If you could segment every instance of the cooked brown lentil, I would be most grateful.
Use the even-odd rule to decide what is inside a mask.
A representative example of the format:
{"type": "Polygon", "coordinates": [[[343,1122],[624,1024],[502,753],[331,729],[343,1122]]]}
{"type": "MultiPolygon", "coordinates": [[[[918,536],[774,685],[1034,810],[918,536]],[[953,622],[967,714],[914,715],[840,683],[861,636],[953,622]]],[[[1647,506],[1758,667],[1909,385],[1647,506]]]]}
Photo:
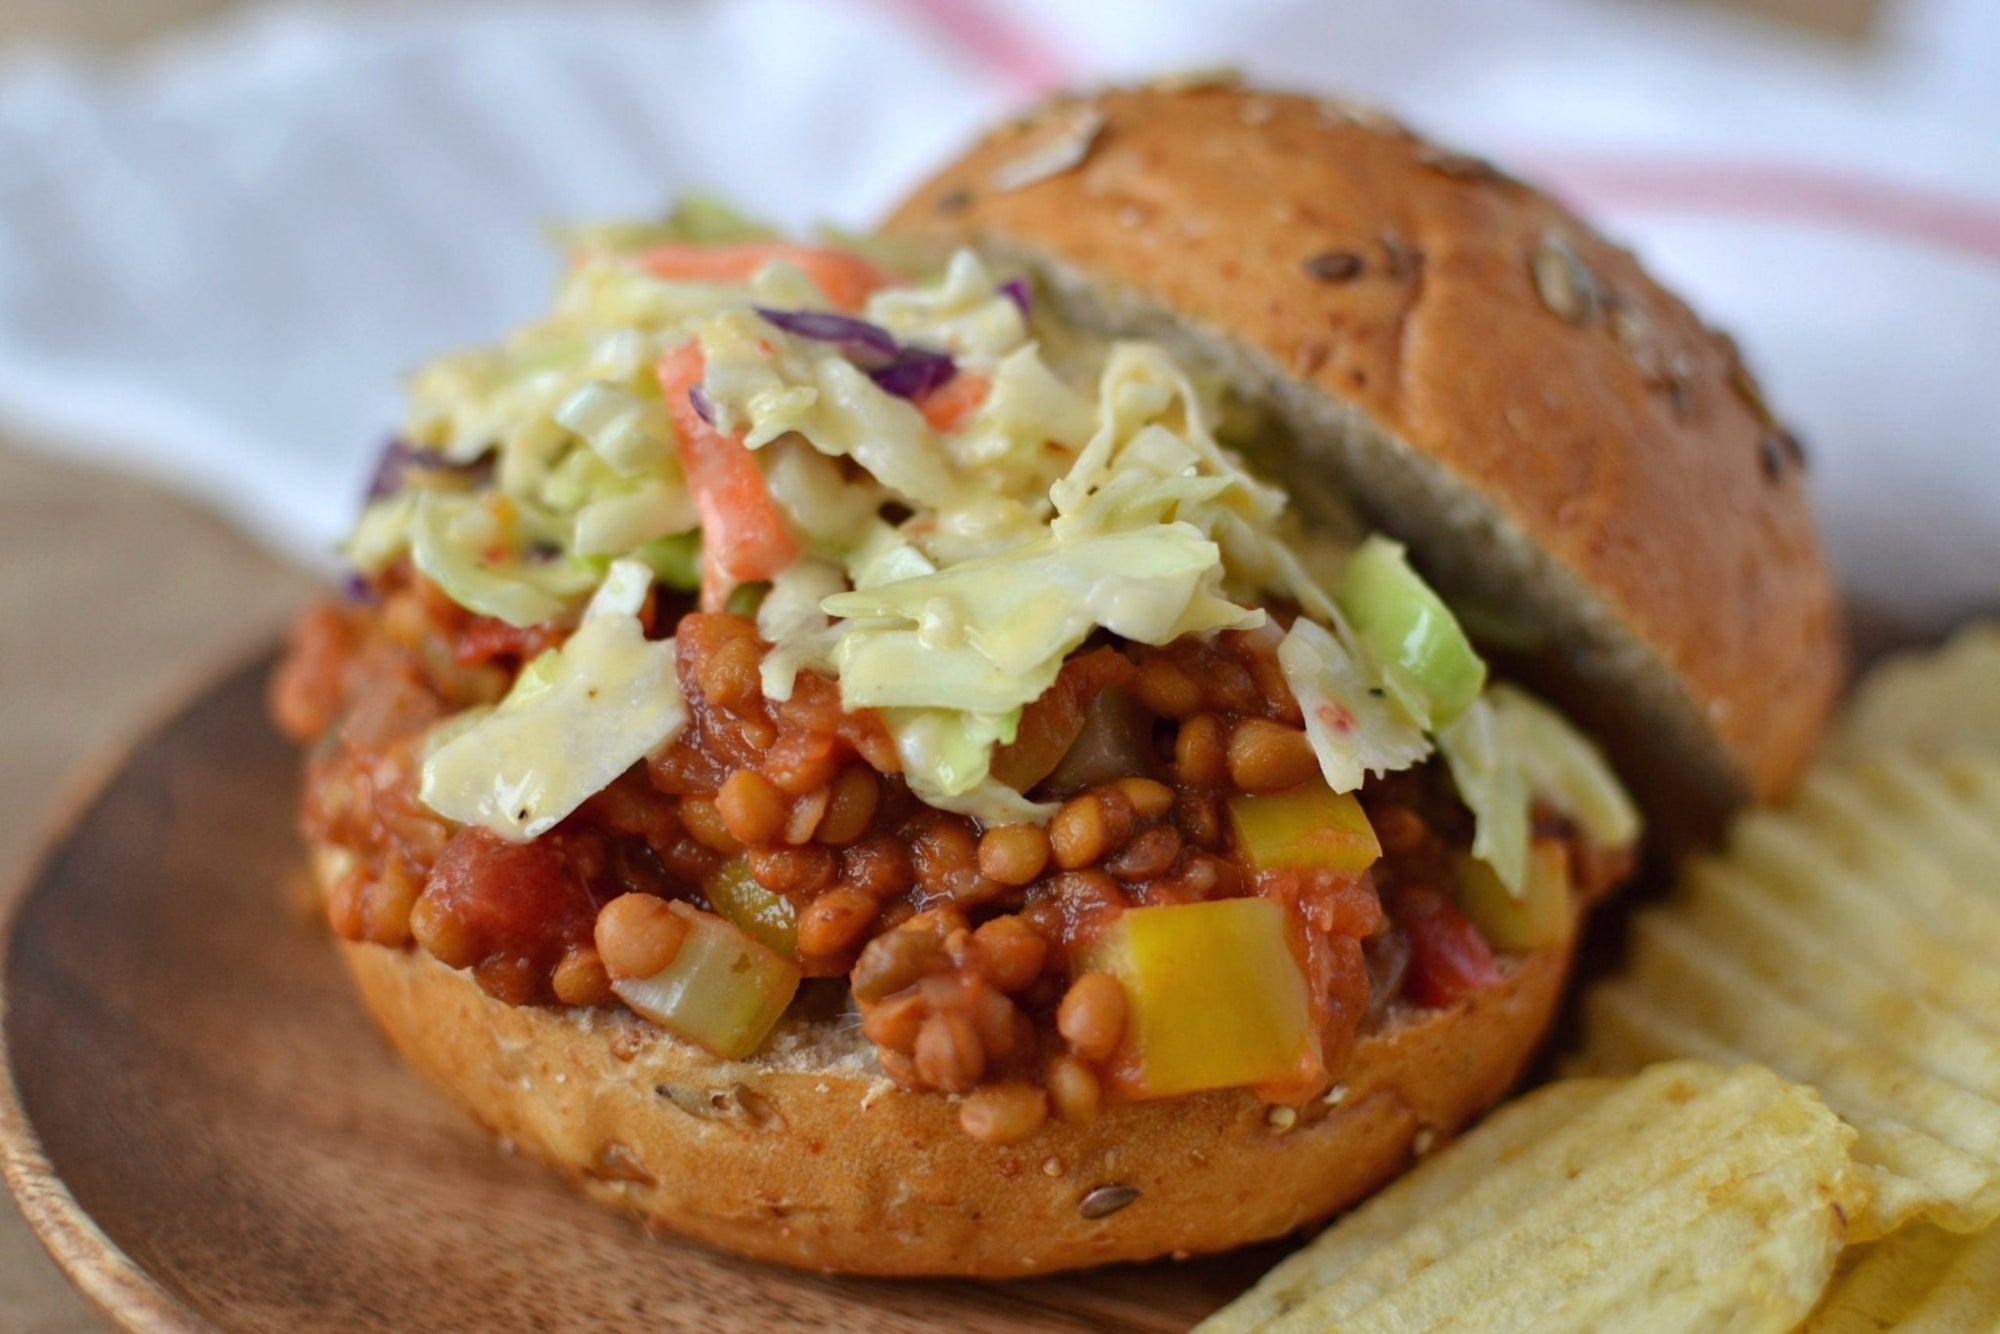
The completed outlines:
{"type": "Polygon", "coordinates": [[[1048,941],[1015,915],[994,918],[977,928],[970,936],[979,971],[1001,991],[1011,993],[1023,990],[1037,979],[1049,954],[1048,941]]]}
{"type": "Polygon", "coordinates": [[[867,831],[874,817],[880,796],[880,784],[871,770],[862,765],[854,765],[842,771],[831,787],[828,806],[814,835],[819,841],[831,846],[844,846],[854,843],[867,831]]]}
{"type": "Polygon", "coordinates": [[[1175,799],[1174,789],[1167,784],[1149,777],[1131,776],[1117,780],[1112,786],[1131,804],[1137,817],[1143,822],[1158,819],[1169,811],[1175,799]]]}
{"type": "Polygon", "coordinates": [[[1002,885],[1016,887],[1027,885],[1039,877],[1047,864],[1050,854],[1049,838],[1040,827],[1028,824],[999,825],[988,829],[981,838],[978,850],[978,863],[982,875],[1002,885]]]}
{"type": "Polygon", "coordinates": [[[1095,1062],[1105,1061],[1114,1053],[1122,1037],[1126,1016],[1126,999],[1123,988],[1116,978],[1101,972],[1084,973],[1072,982],[1057,1012],[1056,1028],[1079,1057],[1095,1062]]]}
{"type": "Polygon", "coordinates": [[[1230,779],[1245,792],[1271,792],[1295,787],[1315,777],[1319,772],[1317,758],[1303,730],[1256,718],[1242,720],[1230,733],[1227,749],[1227,767],[1230,779]]]}
{"type": "Polygon", "coordinates": [[[811,956],[835,956],[847,951],[874,920],[881,907],[875,898],[861,890],[850,886],[837,886],[813,898],[797,917],[795,926],[800,954],[811,956]]]}
{"type": "Polygon", "coordinates": [[[923,1021],[917,1034],[912,1054],[916,1075],[928,1087],[950,1093],[965,1093],[977,1086],[986,1068],[986,1050],[975,1022],[970,1016],[956,1009],[933,1010],[923,1021]]]}
{"type": "Polygon", "coordinates": [[[1064,870],[1076,870],[1093,865],[1121,847],[1129,836],[1137,817],[1131,801],[1114,786],[1087,792],[1064,803],[1050,821],[1048,838],[1055,863],[1064,870]]]}
{"type": "Polygon", "coordinates": [[[667,901],[648,894],[629,893],[611,901],[599,911],[595,924],[596,951],[607,975],[614,981],[650,977],[672,964],[690,928],[670,907],[667,901]]]}
{"type": "Polygon", "coordinates": [[[567,1005],[586,1006],[604,1004],[612,998],[611,978],[595,946],[575,946],[568,951],[551,975],[551,987],[557,999],[567,1005]]]}
{"type": "Polygon", "coordinates": [[[767,777],[757,769],[745,768],[733,772],[717,792],[713,803],[717,815],[733,840],[744,847],[775,842],[786,827],[788,811],[784,793],[767,777]]]}
{"type": "Polygon", "coordinates": [[[1226,734],[1221,720],[1212,714],[1200,714],[1189,719],[1180,726],[1175,735],[1174,760],[1175,776],[1182,785],[1189,788],[1220,787],[1228,778],[1226,734]]]}
{"type": "Polygon", "coordinates": [[[839,871],[839,858],[836,850],[820,845],[755,847],[747,854],[751,873],[760,885],[773,892],[791,897],[809,896],[833,885],[839,871]]]}
{"type": "Polygon", "coordinates": [[[1043,1088],[1029,1083],[1010,1082],[985,1085],[968,1095],[960,1106],[960,1125],[973,1138],[989,1144],[1011,1144],[1026,1138],[1042,1127],[1048,1115],[1048,1096],[1043,1088]]]}
{"type": "Polygon", "coordinates": [[[1056,1113],[1064,1121],[1079,1124],[1087,1124],[1095,1120],[1101,1108],[1102,1093],[1100,1081],[1092,1067],[1076,1057],[1065,1055],[1051,1061],[1043,1077],[1056,1113]]]}

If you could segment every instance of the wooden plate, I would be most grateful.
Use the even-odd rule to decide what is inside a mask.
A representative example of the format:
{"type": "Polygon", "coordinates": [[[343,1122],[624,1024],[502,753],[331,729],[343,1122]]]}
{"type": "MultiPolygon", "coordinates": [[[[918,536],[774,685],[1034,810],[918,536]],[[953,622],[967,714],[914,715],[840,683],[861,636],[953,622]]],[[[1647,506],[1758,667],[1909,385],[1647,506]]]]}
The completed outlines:
{"type": "Polygon", "coordinates": [[[297,757],[263,720],[264,661],[230,675],[136,749],[61,836],[10,904],[0,1031],[13,1083],[0,1086],[0,1163],[28,1218],[76,1284],[107,1313],[133,1328],[327,1329],[776,1328],[1181,1330],[1246,1286],[1277,1257],[1268,1246],[1216,1261],[1117,1269],[1079,1277],[994,1284],[840,1280],[771,1268],[645,1231],[574,1196],[550,1172],[508,1155],[403,1068],[360,1012],[304,893],[302,847],[293,832],[297,757]]]}

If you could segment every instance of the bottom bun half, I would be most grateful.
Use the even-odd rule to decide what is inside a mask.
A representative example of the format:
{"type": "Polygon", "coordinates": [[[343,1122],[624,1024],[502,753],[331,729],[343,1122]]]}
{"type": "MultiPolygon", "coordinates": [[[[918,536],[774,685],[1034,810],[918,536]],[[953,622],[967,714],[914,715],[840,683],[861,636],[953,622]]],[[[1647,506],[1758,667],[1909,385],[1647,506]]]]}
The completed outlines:
{"type": "Polygon", "coordinates": [[[1364,1040],[1336,1091],[1286,1119],[1242,1089],[1109,1108],[1089,1126],[1051,1121],[1028,1140],[1004,1147],[977,1142],[960,1129],[956,1099],[902,1090],[882,1076],[853,1020],[787,1018],[754,1059],[725,1062],[621,1009],[515,1007],[488,997],[465,975],[420,952],[349,943],[340,948],[369,1011],[410,1064],[489,1129],[574,1178],[589,1195],[659,1226],[752,1257],[810,1269],[865,1274],[1006,1277],[1223,1250],[1289,1233],[1361,1199],[1500,1098],[1518,1077],[1557,1007],[1570,954],[1553,948],[1507,961],[1504,981],[1455,1006],[1408,1015],[1364,1040]]]}

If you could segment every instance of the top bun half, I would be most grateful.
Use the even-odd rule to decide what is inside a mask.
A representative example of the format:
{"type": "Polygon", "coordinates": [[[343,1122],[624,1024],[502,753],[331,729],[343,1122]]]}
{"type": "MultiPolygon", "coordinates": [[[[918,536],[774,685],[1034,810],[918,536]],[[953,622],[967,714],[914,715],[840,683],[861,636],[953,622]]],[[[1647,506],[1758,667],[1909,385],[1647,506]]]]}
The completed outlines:
{"type": "Polygon", "coordinates": [[[1808,507],[1802,453],[1772,415],[1731,342],[1561,205],[1479,160],[1439,148],[1364,108],[1234,86],[1161,84],[1056,100],[987,134],[894,209],[886,230],[928,243],[965,244],[1033,270],[1064,317],[1096,332],[1157,339],[1267,410],[1277,424],[1296,501],[1311,514],[1316,477],[1330,476],[1370,524],[1398,538],[1495,646],[1521,650],[1508,669],[1554,696],[1606,742],[1627,778],[1671,831],[1699,830],[1739,800],[1780,795],[1804,768],[1842,682],[1845,651],[1835,592],[1808,507]]]}

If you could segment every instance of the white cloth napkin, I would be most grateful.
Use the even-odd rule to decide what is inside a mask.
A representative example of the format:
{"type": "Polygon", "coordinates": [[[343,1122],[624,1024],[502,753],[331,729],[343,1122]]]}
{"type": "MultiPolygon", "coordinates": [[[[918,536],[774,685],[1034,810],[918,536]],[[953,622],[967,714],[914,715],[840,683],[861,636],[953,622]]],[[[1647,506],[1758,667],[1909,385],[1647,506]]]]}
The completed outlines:
{"type": "Polygon", "coordinates": [[[713,188],[785,223],[864,222],[981,123],[1049,86],[1226,62],[1282,84],[1363,93],[1438,134],[1520,166],[1630,242],[1712,319],[1737,331],[1781,410],[1809,442],[1824,525],[1848,584],[1872,602],[1919,621],[2000,597],[2000,153],[2000,8],[1985,0],[1901,0],[1877,42],[1850,49],[1670,0],[1186,0],[1173,6],[1134,0],[687,0],[671,5],[550,4],[260,11],[118,67],[53,52],[17,54],[0,67],[0,414],[70,448],[182,483],[285,550],[329,560],[371,457],[397,418],[397,379],[431,350],[495,335],[542,304],[554,266],[537,230],[553,219],[651,210],[684,188],[713,188]]]}

